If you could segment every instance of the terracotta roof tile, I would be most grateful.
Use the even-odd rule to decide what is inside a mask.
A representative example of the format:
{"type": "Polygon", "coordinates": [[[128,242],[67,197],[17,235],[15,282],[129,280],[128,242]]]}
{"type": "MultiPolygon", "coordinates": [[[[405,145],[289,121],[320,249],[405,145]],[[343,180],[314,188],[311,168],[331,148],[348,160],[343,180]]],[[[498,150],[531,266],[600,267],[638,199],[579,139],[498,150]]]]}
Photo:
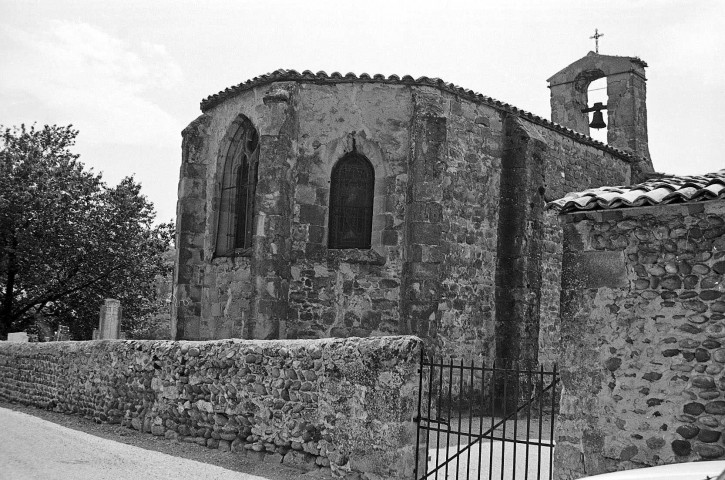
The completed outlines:
{"type": "Polygon", "coordinates": [[[586,210],[608,210],[620,208],[646,206],[676,203],[688,203],[718,199],[725,199],[725,169],[717,172],[695,176],[680,176],[659,174],[642,183],[630,186],[602,187],[571,193],[560,199],[547,203],[547,208],[555,209],[562,213],[586,210]]]}
{"type": "Polygon", "coordinates": [[[476,103],[487,105],[498,110],[522,116],[534,123],[559,132],[586,144],[614,154],[627,161],[631,161],[632,157],[630,153],[595,140],[590,137],[511,105],[444,81],[438,78],[422,76],[416,79],[408,75],[401,77],[394,74],[386,77],[380,74],[370,75],[365,73],[357,76],[353,73],[348,73],[344,76],[337,71],[329,75],[322,70],[316,73],[306,70],[301,74],[294,70],[279,69],[271,73],[258,76],[203,99],[200,105],[202,112],[206,112],[230,98],[258,86],[274,82],[288,81],[305,82],[322,84],[329,83],[374,83],[395,84],[413,86],[430,86],[448,92],[476,103]]]}

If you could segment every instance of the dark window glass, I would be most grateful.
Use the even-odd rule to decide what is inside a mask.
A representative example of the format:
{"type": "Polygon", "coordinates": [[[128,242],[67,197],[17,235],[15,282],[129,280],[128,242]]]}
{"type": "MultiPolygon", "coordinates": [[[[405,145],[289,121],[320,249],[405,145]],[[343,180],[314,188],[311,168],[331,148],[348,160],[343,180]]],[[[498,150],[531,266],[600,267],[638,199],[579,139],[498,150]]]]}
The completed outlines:
{"type": "Polygon", "coordinates": [[[369,161],[363,156],[353,152],[341,158],[332,170],[331,180],[328,246],[335,249],[355,248],[360,249],[369,249],[371,244],[372,217],[374,189],[374,170],[369,161]]]}
{"type": "Polygon", "coordinates": [[[257,170],[259,154],[259,141],[258,134],[249,120],[243,119],[229,147],[223,173],[216,250],[217,255],[232,255],[236,249],[251,248],[253,232],[253,223],[254,201],[257,179],[257,170]]]}

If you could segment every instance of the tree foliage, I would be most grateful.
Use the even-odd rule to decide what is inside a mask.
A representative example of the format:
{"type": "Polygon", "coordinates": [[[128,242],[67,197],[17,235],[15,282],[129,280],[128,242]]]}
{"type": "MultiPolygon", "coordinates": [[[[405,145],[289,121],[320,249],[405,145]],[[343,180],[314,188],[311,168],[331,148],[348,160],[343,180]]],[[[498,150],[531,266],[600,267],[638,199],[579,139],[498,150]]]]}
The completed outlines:
{"type": "Polygon", "coordinates": [[[78,133],[72,126],[46,126],[39,128],[22,126],[3,129],[0,142],[0,338],[4,338],[8,332],[27,329],[40,316],[69,326],[74,339],[88,339],[97,323],[99,310],[104,298],[116,298],[122,301],[125,327],[133,327],[146,315],[158,308],[154,279],[168,274],[169,266],[162,258],[172,239],[172,224],[153,225],[155,212],[152,204],[140,192],[141,186],[129,176],[113,187],[106,186],[100,175],[88,170],[70,150],[78,133]]]}

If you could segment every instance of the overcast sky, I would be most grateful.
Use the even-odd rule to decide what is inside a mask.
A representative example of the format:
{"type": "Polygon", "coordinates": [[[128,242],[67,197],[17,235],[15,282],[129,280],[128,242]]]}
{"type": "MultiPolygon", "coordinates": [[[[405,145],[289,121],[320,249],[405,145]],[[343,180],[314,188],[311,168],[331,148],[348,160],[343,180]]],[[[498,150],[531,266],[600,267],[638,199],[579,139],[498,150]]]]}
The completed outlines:
{"type": "Polygon", "coordinates": [[[594,28],[604,33],[599,45],[601,54],[638,56],[647,62],[650,151],[656,171],[680,174],[701,174],[725,168],[721,142],[725,119],[724,2],[720,0],[687,1],[627,0],[587,1],[356,1],[162,1],[0,0],[0,125],[71,123],[80,131],[76,148],[83,162],[113,184],[133,173],[165,222],[174,217],[180,160],[181,130],[200,114],[199,102],[207,96],[261,74],[280,68],[332,72],[374,73],[437,77],[550,119],[548,77],[594,49],[594,28]]]}

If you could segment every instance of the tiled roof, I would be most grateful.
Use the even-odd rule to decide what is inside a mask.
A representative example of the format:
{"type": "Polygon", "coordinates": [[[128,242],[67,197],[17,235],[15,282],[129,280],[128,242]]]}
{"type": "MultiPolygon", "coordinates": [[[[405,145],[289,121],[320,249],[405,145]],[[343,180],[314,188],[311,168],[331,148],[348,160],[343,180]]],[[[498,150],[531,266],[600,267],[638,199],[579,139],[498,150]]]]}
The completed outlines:
{"type": "Polygon", "coordinates": [[[575,211],[594,210],[606,210],[629,207],[636,207],[677,203],[690,203],[718,199],[725,199],[725,169],[717,172],[694,176],[681,176],[658,174],[644,182],[631,186],[609,187],[601,187],[568,194],[564,198],[548,203],[547,207],[566,213],[575,211]]]}
{"type": "Polygon", "coordinates": [[[590,137],[511,105],[444,81],[438,78],[420,77],[415,79],[407,74],[401,78],[397,75],[384,76],[380,74],[370,75],[364,72],[358,76],[353,73],[342,74],[335,72],[329,75],[324,70],[316,73],[306,70],[301,73],[294,70],[279,69],[271,73],[259,76],[221,91],[202,100],[200,105],[202,112],[206,112],[228,99],[258,86],[276,82],[291,81],[321,84],[356,83],[372,83],[414,86],[427,86],[437,88],[441,90],[480,104],[484,104],[501,111],[517,115],[539,125],[557,131],[582,143],[594,146],[629,161],[633,156],[629,153],[596,140],[590,137]]]}

